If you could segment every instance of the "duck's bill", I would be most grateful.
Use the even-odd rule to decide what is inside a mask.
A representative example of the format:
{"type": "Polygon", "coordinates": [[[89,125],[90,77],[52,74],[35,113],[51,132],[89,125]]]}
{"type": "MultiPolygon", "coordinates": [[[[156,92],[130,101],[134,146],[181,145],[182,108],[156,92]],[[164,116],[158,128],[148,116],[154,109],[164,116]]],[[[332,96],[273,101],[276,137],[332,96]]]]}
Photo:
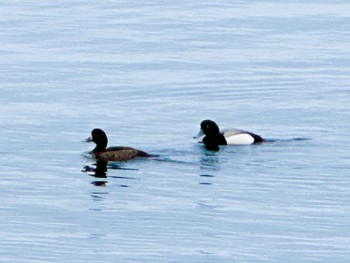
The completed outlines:
{"type": "Polygon", "coordinates": [[[194,139],[198,141],[198,142],[202,142],[203,137],[204,139],[204,134],[202,129],[200,129],[199,133],[195,136],[192,138],[194,139]]]}
{"type": "Polygon", "coordinates": [[[83,141],[85,142],[92,142],[92,137],[91,136],[89,137],[88,138],[83,141]]]}

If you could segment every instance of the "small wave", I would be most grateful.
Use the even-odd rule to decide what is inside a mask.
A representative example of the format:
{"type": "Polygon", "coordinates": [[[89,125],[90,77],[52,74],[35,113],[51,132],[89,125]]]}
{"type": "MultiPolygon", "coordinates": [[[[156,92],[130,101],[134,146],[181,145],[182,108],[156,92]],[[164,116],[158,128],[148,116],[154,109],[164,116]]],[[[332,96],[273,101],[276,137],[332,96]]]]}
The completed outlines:
{"type": "Polygon", "coordinates": [[[270,143],[285,142],[298,142],[311,140],[310,138],[300,137],[296,137],[296,138],[280,139],[274,139],[270,138],[264,139],[265,144],[266,143],[270,143]]]}

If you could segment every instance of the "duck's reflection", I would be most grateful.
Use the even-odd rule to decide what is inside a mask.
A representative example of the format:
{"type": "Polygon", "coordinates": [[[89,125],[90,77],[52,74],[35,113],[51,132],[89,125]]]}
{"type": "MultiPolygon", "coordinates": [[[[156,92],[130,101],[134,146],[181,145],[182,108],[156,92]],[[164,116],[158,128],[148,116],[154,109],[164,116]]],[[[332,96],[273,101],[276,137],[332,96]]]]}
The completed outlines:
{"type": "Polygon", "coordinates": [[[96,167],[94,177],[99,178],[107,178],[107,164],[109,164],[105,161],[103,160],[98,160],[96,164],[96,167]]]}
{"type": "Polygon", "coordinates": [[[108,182],[106,181],[93,181],[90,183],[96,186],[106,186],[108,182]]]}
{"type": "Polygon", "coordinates": [[[199,183],[201,185],[210,185],[214,184],[210,181],[212,181],[212,177],[213,178],[216,176],[209,174],[201,174],[199,175],[201,179],[202,179],[204,180],[199,183]]]}
{"type": "Polygon", "coordinates": [[[214,152],[204,149],[203,153],[202,153],[199,161],[201,173],[199,175],[200,179],[201,179],[199,183],[201,185],[208,185],[208,186],[212,185],[214,180],[212,179],[216,176],[212,174],[220,170],[220,163],[219,159],[218,152],[214,152]]]}
{"type": "Polygon", "coordinates": [[[213,152],[205,151],[204,155],[201,156],[200,161],[201,169],[206,170],[208,169],[213,170],[220,170],[220,163],[219,158],[217,153],[213,152]]]}
{"type": "Polygon", "coordinates": [[[95,167],[88,166],[88,165],[83,168],[82,172],[84,172],[96,178],[99,178],[99,180],[92,181],[91,183],[96,186],[106,186],[107,182],[108,184],[107,177],[107,162],[102,160],[98,160],[95,165],[95,167]]]}
{"type": "MultiPolygon", "coordinates": [[[[106,186],[108,182],[107,179],[108,177],[110,178],[125,179],[134,179],[136,178],[126,176],[107,176],[108,169],[127,170],[132,170],[134,171],[139,169],[128,168],[124,168],[119,165],[120,164],[114,163],[108,163],[108,161],[101,160],[97,160],[97,162],[91,166],[88,165],[83,168],[82,172],[84,172],[98,179],[92,182],[91,183],[96,186],[106,186]]],[[[128,185],[122,184],[124,185],[119,185],[122,187],[128,187],[128,185]]]]}

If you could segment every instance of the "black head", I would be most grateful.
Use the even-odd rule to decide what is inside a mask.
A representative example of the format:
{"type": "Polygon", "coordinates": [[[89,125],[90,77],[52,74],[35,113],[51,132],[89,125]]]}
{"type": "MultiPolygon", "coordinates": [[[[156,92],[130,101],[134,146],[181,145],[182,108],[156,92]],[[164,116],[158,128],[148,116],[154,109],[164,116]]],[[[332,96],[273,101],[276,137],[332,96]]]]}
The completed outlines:
{"type": "Polygon", "coordinates": [[[220,150],[219,149],[219,145],[225,145],[227,144],[226,140],[222,134],[221,134],[218,126],[214,121],[208,120],[204,120],[201,124],[201,128],[206,137],[203,138],[203,142],[205,145],[207,150],[216,151],[220,150]]]}
{"type": "Polygon", "coordinates": [[[91,135],[90,137],[86,139],[86,142],[93,142],[96,144],[96,148],[92,151],[95,152],[103,151],[106,149],[108,141],[106,133],[101,129],[97,128],[92,130],[91,135]]]}
{"type": "Polygon", "coordinates": [[[215,136],[220,134],[220,131],[218,125],[213,121],[209,120],[205,120],[201,122],[201,128],[204,134],[208,136],[215,136]]]}

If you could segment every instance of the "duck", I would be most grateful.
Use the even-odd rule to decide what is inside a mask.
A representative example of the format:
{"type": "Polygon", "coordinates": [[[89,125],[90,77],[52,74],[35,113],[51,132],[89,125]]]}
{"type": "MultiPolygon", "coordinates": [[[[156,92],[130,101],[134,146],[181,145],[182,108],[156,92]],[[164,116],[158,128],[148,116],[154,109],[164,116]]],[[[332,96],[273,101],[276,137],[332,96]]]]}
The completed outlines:
{"type": "Polygon", "coordinates": [[[139,157],[144,158],[155,157],[143,151],[130,147],[121,146],[107,147],[108,141],[106,133],[100,128],[96,128],[91,131],[91,136],[84,141],[87,142],[94,142],[97,146],[90,152],[95,159],[107,162],[110,161],[114,161],[118,162],[127,161],[139,157]]]}
{"type": "Polygon", "coordinates": [[[214,121],[210,120],[203,120],[200,125],[201,129],[198,135],[193,138],[196,139],[200,142],[203,142],[208,150],[217,151],[219,150],[219,145],[248,145],[260,143],[264,142],[264,139],[259,135],[246,131],[238,129],[228,129],[221,132],[218,126],[214,121]]]}

